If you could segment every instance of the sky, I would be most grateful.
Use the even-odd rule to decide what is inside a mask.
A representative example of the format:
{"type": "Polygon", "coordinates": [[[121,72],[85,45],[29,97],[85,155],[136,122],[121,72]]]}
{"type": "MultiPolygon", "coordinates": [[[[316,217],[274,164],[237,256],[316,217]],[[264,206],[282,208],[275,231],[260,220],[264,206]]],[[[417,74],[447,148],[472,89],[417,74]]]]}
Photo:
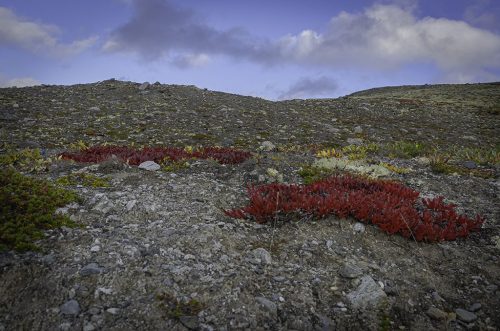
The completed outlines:
{"type": "Polygon", "coordinates": [[[337,97],[368,88],[384,86],[448,83],[467,83],[500,81],[500,1],[496,0],[303,0],[31,0],[0,0],[0,87],[44,84],[64,85],[95,82],[113,78],[126,81],[192,85],[207,89],[260,97],[272,100],[337,97]]]}

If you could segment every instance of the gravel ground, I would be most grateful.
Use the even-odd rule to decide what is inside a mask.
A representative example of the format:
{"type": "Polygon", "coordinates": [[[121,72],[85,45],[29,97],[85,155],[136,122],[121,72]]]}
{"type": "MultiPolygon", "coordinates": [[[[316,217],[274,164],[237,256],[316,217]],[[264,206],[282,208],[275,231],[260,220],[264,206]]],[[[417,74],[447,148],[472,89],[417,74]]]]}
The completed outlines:
{"type": "MultiPolygon", "coordinates": [[[[83,200],[60,209],[83,227],[50,230],[40,244],[41,252],[0,252],[0,330],[294,330],[497,330],[500,326],[500,226],[498,165],[483,166],[494,175],[484,178],[463,174],[435,174],[422,158],[390,160],[399,166],[413,170],[406,174],[394,174],[392,178],[420,191],[423,196],[443,195],[466,215],[483,214],[487,219],[482,231],[462,240],[429,244],[387,235],[374,226],[338,218],[281,220],[263,225],[227,217],[221,210],[244,205],[246,182],[272,181],[268,168],[276,169],[286,183],[300,183],[299,167],[316,159],[309,146],[347,144],[348,138],[377,143],[413,139],[442,147],[493,148],[499,144],[499,116],[494,110],[500,99],[500,84],[406,87],[368,91],[337,99],[275,102],[203,90],[194,87],[139,84],[112,80],[86,85],[0,89],[0,136],[3,143],[16,148],[41,148],[47,156],[55,155],[80,140],[88,144],[109,142],[117,144],[212,145],[233,146],[254,152],[254,157],[239,165],[223,165],[207,160],[190,161],[190,167],[173,172],[147,171],[114,160],[97,165],[57,161],[36,176],[52,181],[69,173],[82,172],[111,178],[109,188],[71,187],[83,200]],[[276,146],[268,151],[258,150],[266,140],[276,146]]],[[[376,161],[387,161],[387,155],[372,155],[376,161]]]]}

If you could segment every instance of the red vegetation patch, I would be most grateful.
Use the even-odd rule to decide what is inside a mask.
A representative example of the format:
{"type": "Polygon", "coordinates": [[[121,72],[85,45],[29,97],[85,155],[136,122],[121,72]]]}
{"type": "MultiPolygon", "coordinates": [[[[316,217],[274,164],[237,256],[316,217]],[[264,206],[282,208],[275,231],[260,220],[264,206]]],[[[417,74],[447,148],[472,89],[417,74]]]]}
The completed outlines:
{"type": "Polygon", "coordinates": [[[195,151],[189,152],[181,148],[169,147],[145,147],[139,150],[123,146],[94,146],[84,150],[76,152],[65,152],[60,155],[64,159],[70,159],[78,162],[93,163],[98,163],[110,158],[113,155],[131,165],[138,165],[145,161],[154,161],[159,163],[166,158],[174,162],[192,158],[207,159],[214,159],[222,164],[235,164],[243,162],[251,156],[251,153],[230,148],[208,147],[195,151]]]}
{"type": "Polygon", "coordinates": [[[478,215],[474,220],[457,214],[455,210],[455,205],[443,203],[443,197],[438,197],[434,199],[418,199],[420,193],[399,183],[387,181],[377,181],[346,176],[335,176],[322,181],[307,185],[268,184],[248,187],[249,204],[245,207],[224,211],[226,215],[235,218],[252,218],[259,223],[264,223],[272,220],[278,215],[297,213],[309,215],[320,218],[330,215],[334,215],[343,218],[351,216],[360,221],[377,225],[385,232],[391,234],[398,233],[405,237],[411,237],[418,241],[426,241],[431,242],[445,240],[454,240],[459,237],[467,237],[470,232],[479,230],[484,220],[478,215]]]}

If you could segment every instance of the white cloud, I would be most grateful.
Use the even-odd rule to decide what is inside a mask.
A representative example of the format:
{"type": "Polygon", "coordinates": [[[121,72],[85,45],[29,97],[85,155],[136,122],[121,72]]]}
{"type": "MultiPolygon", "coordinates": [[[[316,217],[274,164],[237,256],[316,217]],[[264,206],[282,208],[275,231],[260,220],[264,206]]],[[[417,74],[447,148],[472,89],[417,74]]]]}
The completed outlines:
{"type": "Polygon", "coordinates": [[[362,13],[354,14],[343,12],[331,19],[328,29],[322,33],[306,30],[297,35],[287,35],[279,41],[281,55],[286,59],[297,63],[338,67],[348,66],[381,69],[390,69],[413,63],[432,63],[445,72],[479,70],[490,67],[500,68],[500,36],[491,32],[470,26],[465,22],[441,18],[439,19],[428,17],[421,19],[416,18],[410,9],[406,9],[393,5],[375,5],[368,8],[362,13]]]}
{"type": "Polygon", "coordinates": [[[10,10],[0,6],[0,46],[13,46],[34,53],[41,53],[53,56],[67,56],[79,53],[92,46],[97,41],[97,37],[92,37],[82,40],[75,41],[69,44],[65,44],[58,41],[57,37],[61,32],[59,28],[53,25],[42,24],[36,22],[32,22],[17,16],[10,10]]]}
{"type": "Polygon", "coordinates": [[[0,80],[0,87],[23,87],[39,85],[42,83],[33,78],[29,77],[24,77],[22,78],[15,78],[7,80],[0,80]]]}

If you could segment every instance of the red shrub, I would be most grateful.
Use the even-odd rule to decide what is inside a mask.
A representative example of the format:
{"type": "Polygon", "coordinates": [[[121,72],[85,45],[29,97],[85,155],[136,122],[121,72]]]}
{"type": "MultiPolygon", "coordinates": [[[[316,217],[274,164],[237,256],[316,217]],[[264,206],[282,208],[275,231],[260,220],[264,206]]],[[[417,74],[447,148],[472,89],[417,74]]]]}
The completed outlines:
{"type": "Polygon", "coordinates": [[[478,231],[484,220],[478,215],[474,220],[457,214],[454,205],[443,203],[443,197],[438,197],[434,199],[418,199],[419,193],[401,184],[388,181],[377,181],[346,176],[335,176],[322,181],[307,185],[268,184],[248,187],[248,193],[250,202],[246,207],[223,211],[229,216],[235,218],[252,218],[260,224],[274,219],[278,215],[294,213],[310,214],[318,218],[333,215],[343,218],[351,216],[361,221],[378,225],[385,232],[391,234],[398,233],[405,237],[412,237],[418,241],[430,241],[453,240],[459,237],[465,237],[472,231],[478,231]]]}
{"type": "Polygon", "coordinates": [[[123,146],[94,146],[85,150],[74,152],[65,152],[61,154],[63,159],[70,159],[79,162],[90,162],[94,163],[103,161],[114,155],[120,159],[132,165],[138,165],[143,162],[150,160],[159,163],[166,157],[175,162],[191,158],[214,159],[223,164],[234,164],[243,162],[251,156],[251,153],[230,148],[206,147],[197,151],[189,152],[181,148],[167,147],[145,147],[139,150],[123,146]]]}

